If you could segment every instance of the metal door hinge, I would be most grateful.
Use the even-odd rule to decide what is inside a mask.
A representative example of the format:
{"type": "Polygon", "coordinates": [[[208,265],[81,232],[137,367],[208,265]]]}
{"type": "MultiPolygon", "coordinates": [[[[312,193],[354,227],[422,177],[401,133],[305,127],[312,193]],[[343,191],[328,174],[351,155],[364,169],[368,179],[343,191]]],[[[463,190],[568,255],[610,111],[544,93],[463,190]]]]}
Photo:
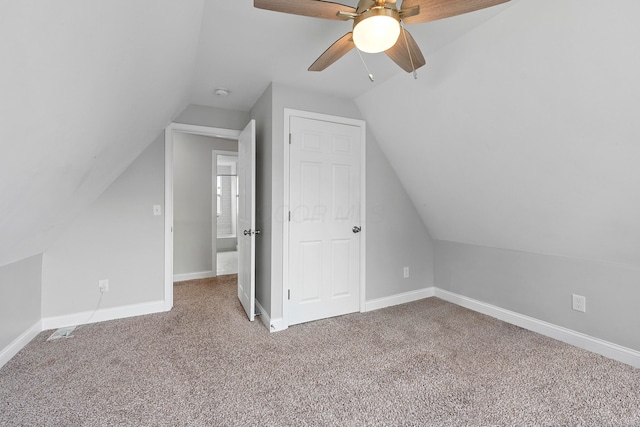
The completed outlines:
{"type": "Polygon", "coordinates": [[[289,142],[290,146],[292,142],[292,135],[293,134],[289,133],[289,142]]]}
{"type": "Polygon", "coordinates": [[[290,290],[288,290],[288,300],[290,300],[290,290]]]}
{"type": "Polygon", "coordinates": [[[288,214],[288,220],[290,223],[291,219],[291,211],[289,211],[288,214]]]}

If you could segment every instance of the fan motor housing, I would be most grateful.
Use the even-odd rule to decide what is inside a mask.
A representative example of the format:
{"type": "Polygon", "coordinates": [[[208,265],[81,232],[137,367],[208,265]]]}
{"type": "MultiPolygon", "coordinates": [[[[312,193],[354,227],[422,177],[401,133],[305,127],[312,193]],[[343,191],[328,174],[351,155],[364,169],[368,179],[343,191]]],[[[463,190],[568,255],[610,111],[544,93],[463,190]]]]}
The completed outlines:
{"type": "Polygon", "coordinates": [[[396,19],[399,23],[400,19],[399,12],[396,8],[392,8],[376,6],[361,13],[354,19],[353,28],[357,27],[357,24],[366,19],[375,16],[388,16],[396,19]]]}

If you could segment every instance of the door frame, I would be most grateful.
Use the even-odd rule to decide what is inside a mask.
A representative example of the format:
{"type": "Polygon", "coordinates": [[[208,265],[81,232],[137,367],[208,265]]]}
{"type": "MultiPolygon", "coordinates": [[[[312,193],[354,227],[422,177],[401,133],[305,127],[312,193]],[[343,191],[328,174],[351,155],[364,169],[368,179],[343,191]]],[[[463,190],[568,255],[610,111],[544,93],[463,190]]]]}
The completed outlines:
{"type": "Polygon", "coordinates": [[[174,249],[173,222],[173,154],[173,137],[174,133],[185,133],[220,138],[225,139],[238,140],[241,131],[230,129],[205,126],[176,123],[172,123],[165,128],[165,198],[164,203],[165,219],[164,232],[165,236],[164,277],[164,310],[169,311],[173,306],[173,253],[174,249]]]}
{"type": "Polygon", "coordinates": [[[283,141],[284,149],[283,201],[286,208],[282,210],[283,232],[283,266],[282,309],[283,329],[289,327],[289,306],[288,301],[289,279],[289,229],[290,175],[290,156],[289,152],[290,138],[290,117],[297,117],[360,127],[361,144],[360,175],[361,188],[360,195],[360,222],[361,226],[360,239],[360,267],[359,308],[360,312],[365,312],[366,282],[366,236],[367,232],[366,221],[366,122],[362,120],[324,114],[300,110],[284,108],[284,136],[283,141]]]}

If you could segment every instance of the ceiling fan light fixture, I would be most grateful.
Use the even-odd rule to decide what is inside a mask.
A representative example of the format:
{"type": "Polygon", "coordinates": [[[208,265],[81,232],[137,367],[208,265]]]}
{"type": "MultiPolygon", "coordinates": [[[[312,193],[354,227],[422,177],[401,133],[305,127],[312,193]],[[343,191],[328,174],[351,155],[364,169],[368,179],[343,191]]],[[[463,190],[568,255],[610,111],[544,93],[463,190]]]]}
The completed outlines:
{"type": "Polygon", "coordinates": [[[359,50],[369,53],[376,53],[385,51],[394,46],[400,34],[400,25],[397,11],[380,7],[376,7],[362,14],[354,21],[353,34],[353,42],[359,50]]]}

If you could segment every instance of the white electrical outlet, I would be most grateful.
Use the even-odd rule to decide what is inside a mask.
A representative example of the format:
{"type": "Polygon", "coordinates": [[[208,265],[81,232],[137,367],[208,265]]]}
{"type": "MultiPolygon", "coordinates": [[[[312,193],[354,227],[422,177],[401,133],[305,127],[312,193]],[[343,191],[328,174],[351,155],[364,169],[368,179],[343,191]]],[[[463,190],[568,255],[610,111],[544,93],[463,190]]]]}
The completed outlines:
{"type": "Polygon", "coordinates": [[[580,295],[572,294],[572,309],[578,311],[582,312],[586,312],[586,297],[580,295]]]}
{"type": "Polygon", "coordinates": [[[109,291],[109,280],[103,279],[105,280],[99,280],[99,287],[100,291],[104,293],[109,291]]]}
{"type": "Polygon", "coordinates": [[[410,274],[409,268],[408,266],[403,268],[403,277],[405,278],[409,278],[410,274]]]}

